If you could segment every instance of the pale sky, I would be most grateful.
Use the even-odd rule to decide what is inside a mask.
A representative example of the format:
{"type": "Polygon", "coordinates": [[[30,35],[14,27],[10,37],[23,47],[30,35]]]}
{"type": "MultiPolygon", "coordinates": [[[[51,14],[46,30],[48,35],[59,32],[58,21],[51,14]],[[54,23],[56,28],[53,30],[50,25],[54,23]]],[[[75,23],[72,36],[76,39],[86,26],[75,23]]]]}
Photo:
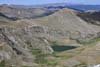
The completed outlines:
{"type": "Polygon", "coordinates": [[[71,3],[74,4],[72,3],[77,4],[91,4],[98,5],[99,4],[100,6],[100,0],[0,0],[0,4],[13,4],[26,5],[35,5],[42,4],[55,3],[71,3]]]}

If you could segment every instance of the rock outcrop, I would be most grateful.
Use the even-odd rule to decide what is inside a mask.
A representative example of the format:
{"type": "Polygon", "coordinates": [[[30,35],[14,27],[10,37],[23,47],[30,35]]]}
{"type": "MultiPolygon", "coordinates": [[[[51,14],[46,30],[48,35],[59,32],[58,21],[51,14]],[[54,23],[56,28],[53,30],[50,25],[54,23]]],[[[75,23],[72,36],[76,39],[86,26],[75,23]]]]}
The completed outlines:
{"type": "Polygon", "coordinates": [[[32,51],[30,50],[35,49],[39,49],[44,53],[49,53],[47,54],[51,53],[50,54],[54,51],[53,50],[50,46],[47,40],[47,38],[46,40],[44,36],[43,38],[40,34],[40,37],[35,35],[37,33],[35,32],[41,33],[43,32],[45,34],[43,31],[45,30],[41,28],[43,27],[38,26],[34,26],[30,28],[18,28],[3,26],[5,27],[1,27],[0,30],[0,38],[1,48],[3,49],[0,53],[1,53],[0,56],[1,56],[1,60],[6,60],[6,61],[8,60],[12,62],[8,62],[12,64],[10,65],[17,65],[17,64],[22,62],[23,64],[24,62],[31,63],[31,65],[34,61],[34,55],[32,55],[32,51]],[[18,62],[18,59],[21,60],[20,62],[18,62]],[[12,59],[11,56],[12,57],[14,57],[13,61],[12,59]],[[3,44],[4,43],[6,44],[3,44]]]}

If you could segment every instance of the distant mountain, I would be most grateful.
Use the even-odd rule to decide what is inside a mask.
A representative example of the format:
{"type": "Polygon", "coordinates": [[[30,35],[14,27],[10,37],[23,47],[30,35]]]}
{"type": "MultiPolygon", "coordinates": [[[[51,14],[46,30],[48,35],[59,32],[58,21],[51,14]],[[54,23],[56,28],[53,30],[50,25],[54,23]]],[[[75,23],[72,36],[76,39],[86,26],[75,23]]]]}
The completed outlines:
{"type": "Polygon", "coordinates": [[[84,12],[91,10],[95,10],[96,11],[100,10],[100,5],[81,5],[75,4],[61,3],[55,3],[53,4],[38,5],[34,5],[36,6],[31,5],[27,6],[28,5],[8,5],[6,4],[0,5],[0,13],[1,13],[7,16],[8,17],[15,19],[33,19],[46,16],[50,15],[55,12],[59,11],[59,10],[64,8],[68,8],[78,11],[82,12],[86,11],[84,12]]]}
{"type": "Polygon", "coordinates": [[[100,10],[100,5],[69,5],[68,7],[73,9],[81,11],[94,10],[100,10]]]}
{"type": "Polygon", "coordinates": [[[0,12],[5,15],[9,17],[20,19],[31,19],[39,17],[46,16],[54,12],[51,11],[43,8],[28,8],[20,7],[20,8],[16,6],[6,5],[1,5],[0,8],[0,12]]]}
{"type": "Polygon", "coordinates": [[[82,11],[93,10],[100,10],[100,5],[85,5],[77,4],[63,3],[52,3],[54,4],[50,4],[38,5],[8,5],[4,4],[3,6],[7,6],[15,8],[27,8],[25,9],[30,8],[43,8],[52,9],[56,9],[69,8],[76,10],[82,11]]]}
{"type": "Polygon", "coordinates": [[[55,9],[59,8],[60,9],[64,8],[68,8],[76,10],[81,11],[94,10],[100,10],[100,5],[85,5],[73,4],[62,4],[64,5],[60,5],[54,6],[55,5],[49,6],[45,6],[50,9],[56,8],[55,9]]]}

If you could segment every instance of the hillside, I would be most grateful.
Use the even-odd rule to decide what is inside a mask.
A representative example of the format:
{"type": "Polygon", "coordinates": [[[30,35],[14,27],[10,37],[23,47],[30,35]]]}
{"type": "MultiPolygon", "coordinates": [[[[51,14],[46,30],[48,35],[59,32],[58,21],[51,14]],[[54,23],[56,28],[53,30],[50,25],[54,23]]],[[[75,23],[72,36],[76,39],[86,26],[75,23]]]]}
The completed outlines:
{"type": "Polygon", "coordinates": [[[39,17],[46,16],[52,13],[51,11],[44,8],[20,8],[12,6],[0,5],[0,12],[5,15],[9,17],[20,19],[30,19],[39,17]]]}
{"type": "MultiPolygon", "coordinates": [[[[100,33],[100,26],[94,24],[90,24],[91,21],[86,21],[82,18],[79,16],[77,16],[81,13],[79,12],[71,9],[65,8],[55,12],[54,13],[47,16],[45,16],[33,19],[27,19],[24,17],[30,18],[31,13],[29,12],[25,9],[20,9],[22,12],[21,14],[19,11],[19,8],[17,12],[16,9],[12,8],[8,8],[3,7],[3,10],[1,9],[0,11],[9,17],[19,17],[20,19],[15,21],[11,21],[7,23],[1,23],[1,20],[0,23],[0,63],[1,61],[0,65],[3,67],[13,67],[11,66],[20,67],[84,67],[82,66],[88,67],[88,64],[90,67],[93,63],[95,65],[99,63],[100,63],[99,52],[100,51],[96,49],[99,49],[100,33]],[[19,13],[20,13],[20,15],[16,14],[19,13]],[[9,16],[9,12],[11,13],[9,16]],[[11,10],[12,12],[12,13],[10,12],[11,10]],[[5,11],[4,8],[6,9],[5,11]],[[25,11],[25,15],[24,13],[25,11]],[[29,15],[26,15],[27,14],[29,15]]],[[[42,12],[37,12],[41,10],[37,10],[36,12],[38,14],[42,12]]],[[[86,16],[81,15],[84,17],[86,16]]],[[[4,17],[6,18],[5,15],[4,17]]],[[[83,12],[82,14],[84,14],[83,12]]],[[[33,14],[32,15],[33,17],[33,14]]]]}
{"type": "MultiPolygon", "coordinates": [[[[86,22],[78,16],[77,17],[78,13],[79,12],[69,9],[64,8],[66,9],[64,9],[59,11],[49,16],[38,19],[32,20],[32,22],[38,23],[49,28],[49,29],[53,30],[57,31],[56,30],[60,31],[60,30],[67,33],[67,34],[72,33],[73,37],[75,32],[78,34],[75,34],[79,36],[80,34],[80,37],[84,38],[92,34],[95,36],[98,31],[99,33],[100,29],[99,31],[99,26],[94,25],[90,24],[87,23],[89,22],[86,22]]],[[[60,35],[59,33],[58,35],[60,35]]]]}
{"type": "Polygon", "coordinates": [[[95,11],[91,10],[83,13],[79,13],[78,16],[79,16],[84,20],[89,23],[95,24],[96,25],[100,25],[100,17],[99,19],[100,15],[100,11],[97,11],[93,10],[95,11]]]}
{"type": "Polygon", "coordinates": [[[0,14],[0,22],[8,22],[17,20],[17,18],[15,18],[9,17],[1,13],[0,14]]]}

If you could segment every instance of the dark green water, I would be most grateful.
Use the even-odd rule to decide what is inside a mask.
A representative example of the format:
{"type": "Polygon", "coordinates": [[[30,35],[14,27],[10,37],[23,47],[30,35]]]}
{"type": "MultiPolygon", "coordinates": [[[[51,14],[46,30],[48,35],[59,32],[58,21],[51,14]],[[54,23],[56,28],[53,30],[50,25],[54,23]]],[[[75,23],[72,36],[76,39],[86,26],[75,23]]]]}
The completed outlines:
{"type": "Polygon", "coordinates": [[[52,47],[54,51],[59,52],[60,52],[73,49],[78,48],[74,46],[63,46],[53,45],[55,46],[50,46],[52,47]]]}

